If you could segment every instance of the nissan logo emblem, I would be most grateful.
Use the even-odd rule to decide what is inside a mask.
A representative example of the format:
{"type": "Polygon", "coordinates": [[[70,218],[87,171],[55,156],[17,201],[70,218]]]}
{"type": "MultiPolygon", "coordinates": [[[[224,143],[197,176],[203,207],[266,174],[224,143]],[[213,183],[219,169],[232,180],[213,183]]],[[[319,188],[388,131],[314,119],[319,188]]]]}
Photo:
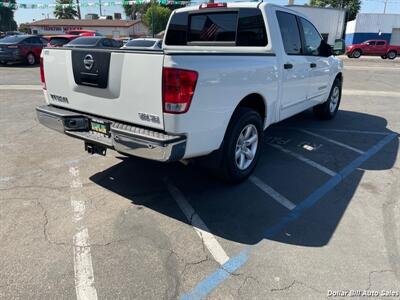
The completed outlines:
{"type": "Polygon", "coordinates": [[[90,71],[93,68],[94,64],[94,60],[92,55],[91,54],[87,54],[84,58],[83,63],[84,63],[84,67],[88,70],[90,71]]]}

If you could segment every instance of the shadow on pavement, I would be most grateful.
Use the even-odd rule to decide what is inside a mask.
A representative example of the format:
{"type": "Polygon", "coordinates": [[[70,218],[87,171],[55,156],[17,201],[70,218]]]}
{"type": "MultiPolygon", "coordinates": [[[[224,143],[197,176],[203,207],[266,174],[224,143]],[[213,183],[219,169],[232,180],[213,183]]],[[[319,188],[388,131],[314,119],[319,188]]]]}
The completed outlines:
{"type": "MultiPolygon", "coordinates": [[[[290,211],[279,204],[249,181],[233,186],[227,186],[216,179],[205,170],[194,166],[185,166],[180,163],[165,164],[134,158],[121,157],[121,162],[91,177],[93,182],[132,201],[135,205],[143,205],[168,217],[176,219],[185,223],[189,223],[168,192],[162,179],[168,178],[183,194],[207,226],[211,233],[227,240],[250,245],[255,244],[264,239],[266,230],[276,224],[290,211]]],[[[301,218],[291,223],[284,231],[272,239],[284,243],[314,247],[320,247],[326,245],[334,233],[362,178],[364,170],[386,170],[393,167],[398,150],[398,138],[396,138],[359,167],[340,184],[327,193],[323,199],[304,213],[301,218]]],[[[331,177],[293,158],[270,147],[265,147],[255,173],[261,180],[275,189],[295,204],[299,204],[311,193],[327,182],[331,177]]],[[[266,129],[266,139],[278,132],[285,132],[292,138],[306,135],[286,128],[307,128],[311,131],[326,129],[358,130],[383,132],[388,134],[392,133],[387,127],[387,121],[383,118],[372,115],[341,110],[334,121],[324,122],[316,120],[309,111],[266,129]]],[[[336,140],[358,146],[365,151],[380,141],[385,135],[334,133],[336,140]]],[[[352,157],[333,148],[332,153],[323,158],[326,162],[351,158],[343,164],[348,165],[361,154],[351,152],[352,157]]],[[[377,193],[371,185],[370,193],[377,193]]],[[[318,131],[322,136],[327,132],[318,131]]],[[[325,146],[328,151],[329,146],[325,146]]]]}

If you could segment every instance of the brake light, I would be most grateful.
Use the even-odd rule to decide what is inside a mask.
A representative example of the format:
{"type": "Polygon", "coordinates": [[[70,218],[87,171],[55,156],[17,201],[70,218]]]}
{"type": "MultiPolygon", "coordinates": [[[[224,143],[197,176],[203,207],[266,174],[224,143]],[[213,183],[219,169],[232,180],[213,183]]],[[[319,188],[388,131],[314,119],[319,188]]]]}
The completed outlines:
{"type": "Polygon", "coordinates": [[[15,49],[19,48],[18,45],[8,45],[7,48],[11,49],[15,49]]]}
{"type": "Polygon", "coordinates": [[[186,70],[174,68],[169,68],[163,67],[163,108],[164,112],[169,113],[178,114],[187,112],[190,106],[191,102],[195,89],[198,77],[198,73],[196,71],[186,70]]]}
{"type": "Polygon", "coordinates": [[[46,90],[46,83],[44,71],[44,64],[42,56],[40,59],[40,74],[42,86],[43,89],[46,90]]]}
{"type": "Polygon", "coordinates": [[[199,8],[201,9],[208,8],[222,8],[227,7],[227,3],[202,3],[199,8]]]}

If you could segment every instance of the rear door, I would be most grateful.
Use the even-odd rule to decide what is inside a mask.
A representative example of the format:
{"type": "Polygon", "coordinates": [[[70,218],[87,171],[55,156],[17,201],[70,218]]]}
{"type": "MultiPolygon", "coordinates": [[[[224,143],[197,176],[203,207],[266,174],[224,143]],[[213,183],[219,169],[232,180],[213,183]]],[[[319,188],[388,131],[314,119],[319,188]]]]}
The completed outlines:
{"type": "Polygon", "coordinates": [[[329,83],[330,81],[330,61],[328,57],[324,57],[320,51],[320,47],[323,40],[321,36],[313,24],[307,20],[301,17],[298,17],[303,41],[303,53],[307,61],[310,78],[307,95],[307,101],[310,107],[311,106],[315,105],[326,99],[326,95],[330,89],[329,83]]]}
{"type": "Polygon", "coordinates": [[[307,89],[309,81],[309,63],[306,58],[302,53],[301,37],[296,15],[282,11],[276,11],[276,14],[284,48],[285,53],[283,53],[283,65],[279,66],[283,71],[282,80],[281,114],[280,118],[283,119],[295,114],[303,110],[307,99],[307,89]]]}
{"type": "Polygon", "coordinates": [[[119,51],[92,49],[74,49],[54,48],[44,50],[43,53],[46,84],[49,95],[49,100],[51,104],[107,118],[159,129],[164,129],[162,102],[162,79],[163,53],[155,51],[151,53],[119,51]]]}

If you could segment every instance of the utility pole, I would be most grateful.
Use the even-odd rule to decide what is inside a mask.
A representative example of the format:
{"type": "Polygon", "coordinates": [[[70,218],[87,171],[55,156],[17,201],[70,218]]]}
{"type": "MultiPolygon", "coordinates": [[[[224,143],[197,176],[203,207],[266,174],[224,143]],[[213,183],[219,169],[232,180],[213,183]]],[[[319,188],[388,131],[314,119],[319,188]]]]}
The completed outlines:
{"type": "Polygon", "coordinates": [[[99,0],[99,11],[101,17],[102,15],[102,5],[101,0],[99,0]]]}
{"type": "Polygon", "coordinates": [[[386,9],[388,0],[385,0],[384,5],[384,15],[386,13],[386,9]]]}
{"type": "Polygon", "coordinates": [[[78,0],[76,0],[77,7],[78,19],[81,20],[81,14],[80,5],[80,1],[78,0]]]}

